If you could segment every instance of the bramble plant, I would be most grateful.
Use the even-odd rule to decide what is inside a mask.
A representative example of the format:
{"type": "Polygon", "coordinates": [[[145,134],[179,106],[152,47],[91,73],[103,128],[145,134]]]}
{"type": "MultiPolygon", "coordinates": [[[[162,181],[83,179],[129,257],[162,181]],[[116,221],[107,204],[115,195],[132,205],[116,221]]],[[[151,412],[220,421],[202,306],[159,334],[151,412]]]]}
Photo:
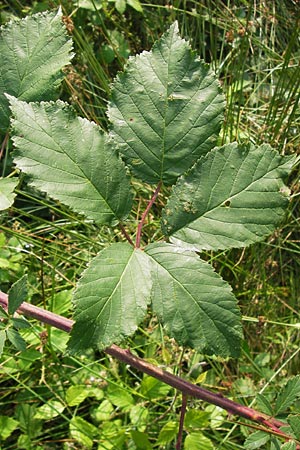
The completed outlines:
{"type": "MultiPolygon", "coordinates": [[[[117,242],[105,248],[91,261],[78,282],[73,296],[74,318],[68,349],[70,353],[80,353],[91,347],[103,350],[133,334],[144,319],[150,306],[169,336],[174,338],[180,345],[192,347],[205,354],[234,357],[239,356],[242,337],[241,315],[230,285],[218,275],[210,264],[200,257],[202,252],[244,247],[262,240],[273,232],[284,216],[289,199],[289,190],[284,183],[295,162],[295,156],[283,156],[266,144],[256,147],[251,144],[229,143],[218,147],[218,138],[222,124],[225,103],[221,88],[213,72],[180,36],[176,22],[163,34],[150,51],[130,58],[122,73],[118,74],[111,87],[111,96],[107,112],[110,123],[109,132],[104,132],[96,124],[78,116],[70,105],[55,98],[55,90],[62,78],[61,70],[71,59],[71,43],[62,26],[60,12],[35,15],[3,28],[0,49],[1,67],[6,69],[0,73],[0,118],[2,130],[7,130],[11,110],[11,132],[14,148],[13,156],[16,167],[27,176],[29,184],[99,225],[120,226],[125,242],[117,242]],[[131,184],[132,178],[153,186],[153,194],[132,235],[127,231],[127,220],[134,202],[131,184]],[[144,242],[143,229],[148,213],[159,195],[167,199],[161,214],[161,227],[164,238],[155,242],[144,242]],[[29,51],[25,37],[30,27],[32,39],[29,51]],[[20,60],[12,59],[12,53],[20,55],[20,60]]],[[[12,204],[16,178],[0,179],[0,204],[3,210],[12,204]]]]}
{"type": "Polygon", "coordinates": [[[236,300],[229,286],[198,253],[207,249],[214,250],[245,246],[258,241],[270,234],[283,217],[288,200],[288,191],[283,183],[296,159],[292,156],[281,156],[268,145],[254,146],[231,143],[219,148],[215,147],[222,122],[224,100],[219,84],[209,66],[200,60],[186,41],[180,38],[176,22],[150,50],[130,59],[125,69],[113,82],[108,114],[111,124],[109,133],[102,132],[95,124],[77,116],[70,106],[60,101],[54,102],[28,103],[8,95],[13,115],[12,127],[15,165],[30,177],[30,184],[99,224],[119,224],[122,228],[132,206],[130,174],[144,182],[157,185],[153,196],[137,227],[135,246],[130,237],[103,250],[92,260],[79,281],[74,294],[75,322],[69,344],[69,352],[79,352],[91,346],[103,349],[131,335],[144,318],[149,304],[169,334],[182,345],[188,345],[206,353],[228,356],[239,356],[242,333],[241,319],[236,300]],[[163,185],[173,187],[162,215],[162,229],[167,242],[150,243],[141,249],[142,228],[148,211],[163,185]]]}

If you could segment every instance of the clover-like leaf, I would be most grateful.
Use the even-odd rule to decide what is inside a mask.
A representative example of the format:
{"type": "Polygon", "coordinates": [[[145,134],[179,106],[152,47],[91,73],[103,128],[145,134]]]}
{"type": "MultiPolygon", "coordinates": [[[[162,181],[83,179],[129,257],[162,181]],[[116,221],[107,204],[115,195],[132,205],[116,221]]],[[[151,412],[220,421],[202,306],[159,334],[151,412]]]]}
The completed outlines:
{"type": "Polygon", "coordinates": [[[246,246],[263,239],[273,232],[275,228],[284,216],[289,197],[289,189],[285,186],[284,181],[292,167],[295,160],[293,156],[281,156],[268,145],[264,144],[259,147],[238,145],[234,143],[213,150],[207,155],[199,160],[190,171],[179,179],[163,212],[162,223],[164,233],[170,237],[171,242],[184,248],[196,250],[211,249],[215,250],[246,246]]]}
{"type": "Polygon", "coordinates": [[[125,337],[132,334],[146,314],[147,306],[150,301],[151,282],[150,271],[150,260],[141,250],[135,249],[127,243],[117,243],[101,251],[99,255],[94,258],[84,272],[77,286],[73,299],[75,307],[74,323],[69,344],[70,353],[76,353],[91,347],[97,347],[102,349],[120,341],[125,337]]]}
{"type": "Polygon", "coordinates": [[[97,125],[85,119],[76,116],[72,108],[64,102],[59,101],[55,102],[27,103],[10,97],[11,108],[14,116],[13,125],[13,141],[16,148],[14,152],[14,160],[17,166],[30,177],[30,183],[41,191],[46,192],[53,198],[94,220],[99,224],[109,223],[115,220],[121,220],[129,213],[132,202],[132,195],[130,191],[130,184],[124,164],[108,145],[106,136],[97,125]]]}
{"type": "Polygon", "coordinates": [[[164,325],[168,334],[173,337],[181,344],[190,346],[204,352],[224,356],[239,356],[242,335],[241,319],[236,300],[229,285],[214,271],[211,265],[201,259],[196,253],[168,244],[161,243],[159,244],[151,244],[144,250],[151,259],[152,263],[152,303],[154,312],[157,313],[159,319],[164,325]]]}
{"type": "Polygon", "coordinates": [[[112,126],[111,135],[132,171],[136,176],[149,183],[157,183],[161,181],[168,185],[174,183],[177,177],[191,167],[200,156],[205,154],[215,145],[223,117],[224,99],[218,82],[213,72],[191,49],[188,43],[179,36],[177,22],[175,22],[150,51],[130,58],[124,72],[119,74],[112,86],[112,99],[108,109],[108,113],[112,126]]]}
{"type": "Polygon", "coordinates": [[[68,36],[62,20],[62,13],[60,9],[58,12],[48,12],[35,14],[20,20],[11,22],[1,28],[0,37],[0,130],[6,130],[9,124],[10,111],[8,102],[4,95],[6,93],[27,101],[52,100],[56,97],[57,89],[63,78],[62,68],[69,63],[72,57],[72,41],[68,36]]]}
{"type": "Polygon", "coordinates": [[[19,181],[18,179],[14,178],[0,178],[0,211],[8,208],[13,204],[16,194],[13,192],[17,185],[19,181]]]}

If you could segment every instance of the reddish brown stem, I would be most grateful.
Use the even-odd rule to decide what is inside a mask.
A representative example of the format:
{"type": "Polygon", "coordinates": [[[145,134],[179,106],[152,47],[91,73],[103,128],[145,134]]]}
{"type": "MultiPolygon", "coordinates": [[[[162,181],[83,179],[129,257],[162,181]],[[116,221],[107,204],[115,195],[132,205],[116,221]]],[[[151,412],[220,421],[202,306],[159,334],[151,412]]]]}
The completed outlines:
{"type": "Polygon", "coordinates": [[[179,428],[176,446],[176,450],[181,450],[183,434],[184,420],[186,412],[187,404],[187,397],[188,396],[184,395],[182,397],[182,403],[180,415],[179,428]]]}
{"type": "Polygon", "coordinates": [[[261,413],[251,408],[239,404],[222,396],[221,394],[216,394],[199,386],[193,384],[179,377],[161,369],[135,356],[127,349],[118,348],[115,344],[104,351],[119,360],[175,388],[183,393],[215,405],[227,410],[230,414],[234,414],[252,421],[265,425],[275,431],[279,431],[277,430],[286,424],[263,413],[261,413]]]}
{"type": "MultiPolygon", "coordinates": [[[[270,431],[278,433],[287,440],[292,438],[278,429],[286,424],[274,418],[228,399],[219,394],[214,393],[199,386],[193,384],[175,375],[147,362],[142,359],[135,356],[127,349],[123,349],[113,344],[111,347],[105,349],[106,353],[114,357],[120,361],[167,384],[180,391],[186,396],[190,396],[220,407],[226,410],[231,414],[239,416],[262,425],[266,428],[266,432],[270,431]]],[[[33,318],[67,332],[71,331],[74,322],[71,320],[27,303],[23,302],[17,312],[33,318]]],[[[0,291],[0,305],[7,310],[8,302],[8,296],[0,291]]]]}
{"type": "Polygon", "coordinates": [[[145,220],[158,195],[161,188],[162,183],[160,181],[150,200],[142,216],[137,228],[136,243],[135,247],[140,249],[141,234],[143,226],[145,222],[145,220]]]}
{"type": "Polygon", "coordinates": [[[134,244],[131,238],[128,234],[123,224],[120,221],[119,226],[123,235],[129,243],[133,246],[134,246],[134,244]]]}

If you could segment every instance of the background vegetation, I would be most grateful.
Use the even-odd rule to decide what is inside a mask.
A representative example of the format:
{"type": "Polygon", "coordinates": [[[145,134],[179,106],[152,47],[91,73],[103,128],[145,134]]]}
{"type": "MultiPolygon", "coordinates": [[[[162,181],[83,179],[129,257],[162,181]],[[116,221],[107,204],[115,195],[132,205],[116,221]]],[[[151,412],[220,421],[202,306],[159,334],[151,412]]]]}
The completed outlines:
{"type": "MultiPolygon", "coordinates": [[[[245,1],[186,1],[156,2],[132,0],[101,1],[97,0],[35,1],[12,0],[0,2],[1,23],[37,12],[62,6],[66,25],[74,41],[75,59],[68,69],[60,97],[74,105],[79,114],[93,120],[105,129],[108,125],[105,113],[111,81],[130,55],[149,49],[153,43],[174,20],[178,20],[182,35],[188,38],[201,57],[212,64],[222,84],[227,100],[226,121],[220,136],[220,143],[234,141],[268,142],[284,154],[297,153],[300,140],[300,73],[299,58],[300,4],[297,0],[245,1]]],[[[68,335],[32,321],[32,328],[23,332],[28,348],[16,354],[14,348],[6,348],[1,360],[0,387],[0,441],[3,449],[90,449],[174,449],[181,400],[172,389],[150,378],[134,372],[106,356],[92,351],[81,358],[67,357],[64,352],[68,335]]],[[[149,319],[134,337],[126,343],[138,355],[240,402],[265,411],[287,379],[299,373],[300,248],[299,241],[299,174],[295,170],[290,179],[292,198],[285,222],[267,241],[244,250],[205,254],[221,274],[232,286],[242,309],[245,338],[242,357],[238,362],[205,357],[197,352],[177,347],[172,339],[165,338],[155,319],[149,319]]],[[[27,272],[29,283],[29,302],[71,318],[71,290],[90,257],[110,242],[122,239],[118,230],[99,229],[21,182],[16,203],[0,220],[0,290],[7,292],[12,283],[27,272]]],[[[244,442],[251,430],[215,407],[189,400],[185,428],[187,437],[191,431],[198,433],[197,442],[186,439],[185,449],[244,449],[244,442]]],[[[135,228],[144,199],[152,194],[137,182],[135,210],[130,220],[135,228]]],[[[0,169],[2,177],[11,171],[10,144],[2,137],[0,169]]],[[[165,200],[162,192],[144,230],[151,236],[159,230],[156,213],[165,200]]],[[[293,412],[300,411],[300,403],[295,402],[293,412]]],[[[269,442],[264,448],[272,448],[269,442]]]]}

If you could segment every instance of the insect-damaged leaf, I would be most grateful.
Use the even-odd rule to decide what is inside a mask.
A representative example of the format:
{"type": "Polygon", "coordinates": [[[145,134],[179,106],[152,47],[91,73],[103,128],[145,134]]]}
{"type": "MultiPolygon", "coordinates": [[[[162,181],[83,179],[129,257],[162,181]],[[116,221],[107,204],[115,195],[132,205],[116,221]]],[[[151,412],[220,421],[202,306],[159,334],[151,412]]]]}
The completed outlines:
{"type": "Polygon", "coordinates": [[[57,89],[63,78],[62,68],[69,63],[72,57],[71,51],[72,43],[67,34],[62,19],[62,13],[60,9],[58,12],[48,12],[35,14],[20,20],[11,22],[1,28],[0,37],[0,130],[6,130],[9,124],[10,112],[8,102],[4,95],[6,93],[27,101],[51,100],[55,98],[57,89]]]}
{"type": "Polygon", "coordinates": [[[10,97],[11,108],[14,116],[12,123],[14,134],[13,141],[16,148],[14,152],[14,161],[18,167],[30,177],[30,183],[41,191],[47,192],[50,196],[100,224],[107,223],[124,218],[129,213],[132,202],[129,179],[127,176],[124,164],[113,151],[107,143],[106,135],[93,123],[85,119],[77,117],[71,107],[65,103],[60,101],[55,102],[27,103],[10,97]]]}
{"type": "Polygon", "coordinates": [[[174,338],[181,344],[190,346],[204,352],[224,356],[239,356],[240,344],[242,336],[241,319],[237,303],[229,285],[219,276],[207,262],[201,260],[196,253],[179,248],[170,244],[150,244],[145,250],[152,262],[151,270],[153,283],[151,299],[154,311],[164,325],[169,335],[174,338]]]}
{"type": "Polygon", "coordinates": [[[151,282],[149,258],[142,251],[124,243],[112,244],[92,260],[89,266],[84,272],[78,284],[73,299],[75,307],[75,324],[72,330],[69,345],[70,352],[74,353],[79,352],[93,346],[102,349],[120,341],[134,332],[146,313],[147,306],[150,301],[151,282]]]}
{"type": "Polygon", "coordinates": [[[112,86],[112,99],[107,112],[112,123],[111,135],[135,175],[145,181],[151,183],[162,181],[167,185],[174,183],[177,177],[186,171],[200,156],[205,154],[215,145],[223,117],[224,101],[219,84],[210,68],[192,51],[188,43],[179,37],[177,21],[175,22],[149,52],[144,52],[137,56],[130,58],[124,72],[118,75],[112,86]]]}
{"type": "Polygon", "coordinates": [[[190,171],[179,179],[173,190],[162,216],[163,232],[170,237],[171,242],[182,247],[195,250],[210,249],[214,250],[245,246],[261,240],[272,233],[284,215],[288,201],[289,191],[284,184],[284,180],[287,176],[295,160],[293,156],[285,157],[280,155],[268,145],[264,144],[259,147],[238,145],[234,143],[213,150],[207,155],[199,160],[190,171]]]}

